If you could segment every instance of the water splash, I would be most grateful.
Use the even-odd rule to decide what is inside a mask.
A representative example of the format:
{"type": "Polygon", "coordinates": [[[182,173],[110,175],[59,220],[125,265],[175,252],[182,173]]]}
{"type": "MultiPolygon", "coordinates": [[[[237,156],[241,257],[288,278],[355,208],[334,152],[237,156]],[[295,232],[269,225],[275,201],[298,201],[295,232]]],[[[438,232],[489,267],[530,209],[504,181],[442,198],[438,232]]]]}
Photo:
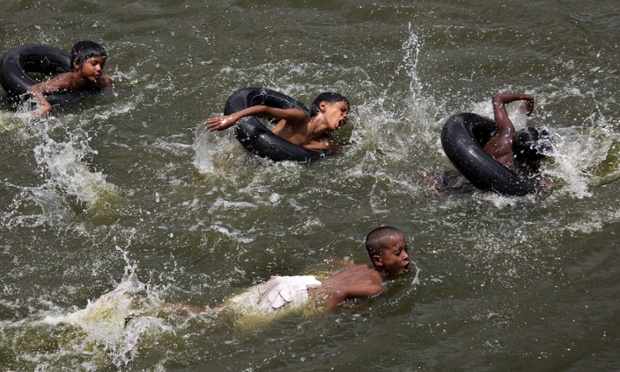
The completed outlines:
{"type": "Polygon", "coordinates": [[[412,134],[415,141],[417,136],[423,143],[431,143],[435,142],[436,128],[436,118],[439,112],[438,106],[431,95],[425,94],[423,81],[419,73],[420,54],[423,46],[423,44],[411,22],[408,26],[408,31],[409,37],[403,42],[402,47],[404,54],[403,60],[400,68],[404,70],[409,80],[409,90],[410,98],[405,101],[407,109],[406,113],[408,117],[415,118],[415,130],[412,134]],[[407,101],[412,102],[407,105],[407,101]]]}
{"type": "Polygon", "coordinates": [[[16,191],[9,209],[2,213],[3,224],[8,226],[23,225],[35,226],[56,221],[72,221],[76,213],[83,211],[92,216],[106,214],[112,204],[119,200],[120,194],[118,187],[108,182],[102,172],[92,171],[85,159],[98,153],[89,146],[90,137],[86,131],[80,128],[66,129],[70,124],[54,118],[33,121],[29,114],[12,114],[9,120],[24,142],[24,151],[28,150],[30,145],[34,145],[32,152],[37,167],[31,171],[35,177],[44,181],[36,186],[11,184],[10,187],[16,191]],[[32,208],[38,206],[39,212],[32,208]],[[62,140],[54,139],[62,136],[62,140]]]}
{"type": "Polygon", "coordinates": [[[551,165],[546,167],[546,171],[550,176],[560,180],[562,187],[559,191],[570,195],[576,198],[584,198],[593,196],[592,188],[613,182],[620,177],[620,164],[618,160],[620,139],[605,117],[592,114],[581,127],[573,127],[556,129],[556,150],[552,157],[551,165]]]}
{"type": "Polygon", "coordinates": [[[139,347],[146,339],[157,338],[163,333],[172,332],[173,328],[165,323],[164,319],[157,316],[157,311],[161,309],[163,301],[159,300],[158,295],[147,291],[147,286],[139,280],[136,273],[137,265],[125,266],[125,273],[122,279],[114,289],[93,301],[89,301],[85,308],[65,315],[51,316],[46,316],[43,321],[53,325],[61,323],[68,323],[80,329],[85,336],[81,344],[88,349],[99,349],[111,358],[113,364],[118,367],[126,365],[138,356],[139,347]],[[137,294],[143,297],[137,299],[137,294]]]}
{"type": "Polygon", "coordinates": [[[159,292],[140,281],[137,275],[138,265],[129,261],[127,252],[117,246],[117,251],[121,252],[126,263],[123,276],[112,290],[91,301],[84,308],[68,312],[64,312],[52,304],[53,310],[40,312],[18,321],[0,321],[0,333],[3,337],[0,346],[4,351],[19,348],[20,359],[35,368],[45,369],[50,366],[73,368],[78,365],[89,370],[112,363],[118,368],[125,367],[138,356],[141,347],[157,340],[164,334],[174,332],[177,327],[159,316],[163,301],[159,299],[159,292]]]}

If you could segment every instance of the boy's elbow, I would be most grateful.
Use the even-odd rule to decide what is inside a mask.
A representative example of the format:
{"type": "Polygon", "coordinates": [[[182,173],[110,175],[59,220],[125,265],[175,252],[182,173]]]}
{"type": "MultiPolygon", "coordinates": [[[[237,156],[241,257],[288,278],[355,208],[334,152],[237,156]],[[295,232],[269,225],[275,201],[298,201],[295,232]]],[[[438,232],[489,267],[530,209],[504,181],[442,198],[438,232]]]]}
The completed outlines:
{"type": "Polygon", "coordinates": [[[492,96],[492,102],[494,106],[501,106],[505,103],[506,99],[506,95],[502,93],[497,93],[492,96]]]}
{"type": "Polygon", "coordinates": [[[331,297],[329,301],[327,302],[326,307],[327,310],[330,310],[336,307],[347,299],[347,295],[348,294],[343,291],[338,290],[334,292],[333,292],[331,297]]]}
{"type": "Polygon", "coordinates": [[[36,84],[28,88],[27,92],[30,96],[32,98],[42,105],[49,105],[49,103],[43,93],[40,86],[36,84]]]}
{"type": "Polygon", "coordinates": [[[40,84],[41,83],[30,86],[27,91],[30,95],[32,97],[41,103],[47,102],[46,101],[46,99],[44,95],[44,92],[40,84]]]}

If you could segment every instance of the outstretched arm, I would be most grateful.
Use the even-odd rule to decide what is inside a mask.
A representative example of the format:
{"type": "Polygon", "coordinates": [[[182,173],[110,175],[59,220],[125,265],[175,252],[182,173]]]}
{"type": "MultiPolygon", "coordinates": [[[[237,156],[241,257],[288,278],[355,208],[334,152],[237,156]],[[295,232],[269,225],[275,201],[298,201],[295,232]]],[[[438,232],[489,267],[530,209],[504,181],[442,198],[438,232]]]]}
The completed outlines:
{"type": "Polygon", "coordinates": [[[229,115],[221,116],[210,118],[205,121],[205,127],[209,132],[225,130],[235,124],[240,119],[247,116],[272,117],[289,122],[300,122],[306,119],[307,115],[304,111],[295,108],[291,109],[283,109],[261,105],[255,105],[229,115]]]}

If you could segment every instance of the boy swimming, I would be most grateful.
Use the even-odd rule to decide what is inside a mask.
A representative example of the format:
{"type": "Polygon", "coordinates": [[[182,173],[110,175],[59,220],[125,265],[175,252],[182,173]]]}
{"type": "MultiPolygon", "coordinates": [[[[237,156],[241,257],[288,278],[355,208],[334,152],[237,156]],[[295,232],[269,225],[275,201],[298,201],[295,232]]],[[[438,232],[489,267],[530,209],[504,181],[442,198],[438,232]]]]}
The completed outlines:
{"type": "Polygon", "coordinates": [[[483,150],[501,164],[510,169],[524,176],[531,176],[539,173],[540,163],[553,148],[550,137],[546,130],[530,127],[517,131],[509,117],[506,108],[506,104],[516,101],[525,101],[525,112],[527,116],[531,115],[534,107],[534,96],[529,94],[503,94],[499,93],[493,95],[492,100],[495,121],[498,128],[497,135],[486,143],[483,150]]]}
{"type": "MultiPolygon", "coordinates": [[[[521,111],[528,116],[532,114],[534,106],[534,96],[530,94],[507,94],[497,93],[492,96],[492,101],[495,123],[497,127],[497,132],[481,149],[494,160],[515,174],[522,180],[530,181],[536,184],[536,189],[540,191],[550,191],[553,185],[551,181],[541,171],[541,164],[553,150],[553,142],[547,130],[532,127],[516,130],[507,112],[506,105],[511,102],[522,101],[521,111]]],[[[420,173],[422,177],[434,183],[435,189],[438,193],[455,190],[468,183],[466,176],[456,172],[435,172],[424,169],[420,173]]],[[[481,168],[482,172],[474,176],[479,179],[483,179],[482,173],[497,182],[503,181],[496,171],[483,171],[492,168],[481,157],[472,155],[468,160],[457,158],[461,164],[468,164],[466,169],[481,168]]],[[[466,145],[450,140],[450,146],[464,147],[466,145]]],[[[473,173],[470,172],[469,177],[470,181],[473,173]]],[[[474,148],[466,150],[475,152],[474,148]]]]}
{"type": "Polygon", "coordinates": [[[95,91],[100,90],[114,83],[111,78],[103,74],[103,70],[107,57],[105,49],[95,42],[85,40],[76,42],[71,51],[71,59],[72,71],[60,74],[53,77],[48,80],[31,86],[28,91],[33,98],[40,106],[34,113],[36,116],[45,117],[54,109],[44,95],[59,92],[90,91],[95,91]]]}
{"type": "Polygon", "coordinates": [[[331,139],[328,133],[337,131],[347,123],[350,106],[346,97],[336,93],[325,92],[319,95],[312,103],[309,117],[303,110],[295,108],[284,109],[261,105],[255,105],[229,115],[214,117],[206,120],[205,127],[209,132],[224,130],[232,126],[240,119],[247,116],[270,117],[280,119],[271,131],[278,136],[294,144],[307,149],[319,151],[324,150],[335,152],[339,151],[339,145],[331,139]]]}
{"type": "MultiPolygon", "coordinates": [[[[268,281],[253,287],[241,294],[232,298],[221,306],[245,313],[272,314],[288,308],[301,306],[311,301],[315,302],[318,306],[327,309],[333,309],[349,299],[376,297],[384,291],[383,279],[388,276],[396,276],[408,272],[410,263],[408,248],[404,234],[396,228],[386,226],[370,231],[365,240],[365,245],[371,262],[345,269],[325,279],[318,279],[313,276],[275,276],[268,281]]],[[[198,313],[207,311],[207,309],[184,304],[174,304],[168,303],[163,306],[173,309],[177,313],[193,312],[198,313]]]]}

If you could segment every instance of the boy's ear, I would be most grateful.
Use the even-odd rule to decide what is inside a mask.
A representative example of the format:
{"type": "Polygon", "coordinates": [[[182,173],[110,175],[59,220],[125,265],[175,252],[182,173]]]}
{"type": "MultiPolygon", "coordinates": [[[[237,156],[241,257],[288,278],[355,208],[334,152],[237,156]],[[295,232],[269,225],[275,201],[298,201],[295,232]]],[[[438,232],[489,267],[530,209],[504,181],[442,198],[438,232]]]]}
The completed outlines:
{"type": "Polygon", "coordinates": [[[321,101],[319,105],[319,110],[320,112],[324,112],[327,106],[328,105],[326,101],[321,101]]]}
{"type": "Polygon", "coordinates": [[[384,265],[383,260],[381,255],[376,254],[372,256],[372,261],[375,267],[381,267],[384,265]]]}
{"type": "Polygon", "coordinates": [[[81,66],[77,60],[74,60],[73,63],[73,69],[75,70],[79,70],[81,66]]]}

